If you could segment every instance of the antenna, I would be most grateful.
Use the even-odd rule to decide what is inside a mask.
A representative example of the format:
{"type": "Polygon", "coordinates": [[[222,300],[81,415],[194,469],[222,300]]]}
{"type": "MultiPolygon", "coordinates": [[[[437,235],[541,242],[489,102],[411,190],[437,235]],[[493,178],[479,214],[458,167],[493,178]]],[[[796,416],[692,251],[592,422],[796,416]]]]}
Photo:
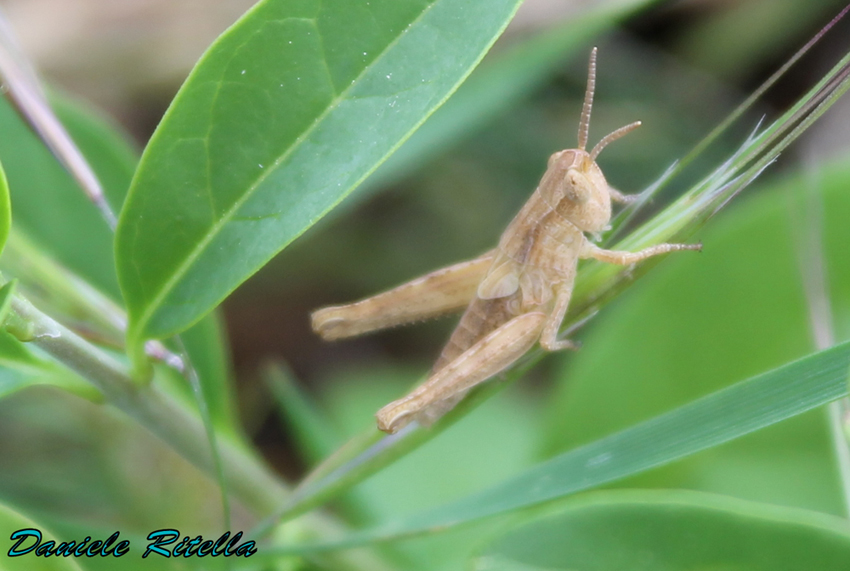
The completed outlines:
{"type": "Polygon", "coordinates": [[[595,46],[591,51],[588,68],[588,75],[586,91],[581,116],[578,133],[578,149],[585,150],[588,138],[590,117],[595,87],[596,73],[596,63],[597,49],[595,46]]]}
{"type": "Polygon", "coordinates": [[[590,154],[591,161],[595,161],[601,151],[610,143],[622,137],[638,127],[641,126],[641,122],[637,121],[620,128],[607,135],[595,145],[590,154]]]}

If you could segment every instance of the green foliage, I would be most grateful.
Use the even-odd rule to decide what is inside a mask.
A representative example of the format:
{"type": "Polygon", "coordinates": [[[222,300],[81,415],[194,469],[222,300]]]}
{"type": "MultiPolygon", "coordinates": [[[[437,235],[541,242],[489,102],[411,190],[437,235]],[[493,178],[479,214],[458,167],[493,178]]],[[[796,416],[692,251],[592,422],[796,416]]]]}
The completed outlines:
{"type": "MultiPolygon", "coordinates": [[[[4,549],[3,556],[0,560],[0,570],[5,571],[82,571],[75,559],[63,557],[48,557],[21,556],[13,558],[5,556],[8,549],[4,549]]],[[[29,529],[40,529],[43,535],[42,544],[53,541],[58,545],[61,541],[54,536],[44,531],[44,527],[18,513],[5,505],[0,504],[0,529],[13,531],[29,529]]],[[[30,538],[26,539],[19,549],[23,550],[32,545],[36,539],[30,538]]]]}
{"type": "MultiPolygon", "coordinates": [[[[773,425],[847,395],[847,373],[850,368],[850,342],[848,342],[719,391],[655,418],[631,426],[625,430],[556,456],[481,492],[473,493],[454,502],[400,519],[328,544],[305,546],[304,549],[326,549],[425,533],[432,529],[446,529],[484,518],[516,511],[621,480],[627,476],[647,471],[773,425]]],[[[815,487],[826,492],[819,508],[835,511],[837,498],[827,478],[815,487]]],[[[794,494],[785,489],[784,501],[795,501],[794,494]]],[[[370,453],[361,461],[369,463],[376,454],[370,453]]],[[[823,434],[814,434],[808,441],[817,441],[823,434]]],[[[775,476],[778,482],[787,478],[787,473],[775,476]]],[[[288,547],[285,552],[297,551],[299,547],[288,547]]],[[[802,498],[812,491],[801,491],[802,498]]],[[[828,459],[824,459],[823,468],[828,467],[828,459]]]]}
{"type": "Polygon", "coordinates": [[[732,500],[723,496],[670,490],[666,491],[630,491],[593,493],[568,503],[556,513],[519,527],[497,538],[476,560],[477,568],[497,570],[558,570],[617,571],[622,569],[680,571],[696,569],[720,569],[732,571],[804,571],[814,568],[826,571],[845,569],[850,555],[850,529],[845,520],[807,511],[732,500]]]}

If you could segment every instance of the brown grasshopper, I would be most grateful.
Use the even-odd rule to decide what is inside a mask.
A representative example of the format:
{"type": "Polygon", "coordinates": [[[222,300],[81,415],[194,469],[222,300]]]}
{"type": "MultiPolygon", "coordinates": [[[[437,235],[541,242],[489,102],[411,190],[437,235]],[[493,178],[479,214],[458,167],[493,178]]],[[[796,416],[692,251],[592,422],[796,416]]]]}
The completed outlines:
{"type": "Polygon", "coordinates": [[[408,395],[383,407],[376,414],[378,429],[392,434],[414,420],[427,427],[456,405],[471,388],[507,368],[538,342],[544,350],[577,349],[577,344],[556,338],[569,304],[579,259],[589,258],[626,266],[656,255],[679,250],[700,250],[700,245],[660,244],[635,252],[605,250],[591,243],[584,234],[605,231],[611,216],[611,199],[624,204],[634,199],[610,187],[595,160],[605,146],[640,126],[638,121],[607,134],[589,153],[585,151],[595,85],[596,48],[590,54],[587,87],[578,132],[578,148],[553,153],[538,188],[502,234],[497,248],[477,258],[436,271],[381,294],[347,305],[323,308],[312,313],[312,328],[326,340],[340,339],[467,308],[432,370],[428,379],[408,395]]]}

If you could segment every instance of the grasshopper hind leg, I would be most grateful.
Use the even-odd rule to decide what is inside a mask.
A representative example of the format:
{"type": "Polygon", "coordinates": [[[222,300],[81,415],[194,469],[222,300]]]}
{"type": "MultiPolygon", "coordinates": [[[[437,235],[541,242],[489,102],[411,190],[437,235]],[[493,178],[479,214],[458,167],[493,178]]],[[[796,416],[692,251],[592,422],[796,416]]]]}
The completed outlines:
{"type": "Polygon", "coordinates": [[[430,376],[428,380],[406,396],[383,407],[376,415],[378,426],[381,430],[390,433],[396,432],[413,420],[427,426],[434,422],[454,406],[470,389],[502,371],[528,351],[539,338],[547,316],[544,312],[529,312],[513,318],[489,333],[476,343],[430,376]]]}
{"type": "Polygon", "coordinates": [[[346,338],[415,321],[423,320],[461,309],[473,299],[477,287],[492,262],[493,253],[489,252],[476,259],[456,264],[428,274],[383,293],[352,304],[322,308],[312,313],[311,320],[313,330],[326,340],[332,340],[346,338]]]}

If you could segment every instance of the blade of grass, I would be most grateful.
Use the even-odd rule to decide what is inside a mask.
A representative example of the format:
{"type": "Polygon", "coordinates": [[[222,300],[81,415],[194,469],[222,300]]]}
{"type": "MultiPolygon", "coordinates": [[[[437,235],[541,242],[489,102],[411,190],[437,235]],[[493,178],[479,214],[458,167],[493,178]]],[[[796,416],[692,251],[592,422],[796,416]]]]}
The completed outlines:
{"type": "MultiPolygon", "coordinates": [[[[750,137],[732,157],[694,186],[675,202],[625,238],[614,245],[614,249],[635,251],[655,243],[684,241],[748,185],[794,141],[830,108],[832,104],[850,88],[850,53],[847,53],[826,76],[790,109],[761,132],[750,137]]],[[[577,278],[573,302],[565,322],[567,326],[582,318],[627,287],[627,283],[644,274],[662,260],[654,258],[626,271],[617,267],[592,261],[583,266],[577,278]]]]}
{"type": "Polygon", "coordinates": [[[771,87],[813,47],[833,27],[850,11],[850,4],[844,8],[779,68],[761,85],[754,91],[727,117],[719,124],[684,157],[677,166],[677,170],[682,170],[707,148],[723,133],[762,97],[767,90],[771,87]]]}
{"type": "MultiPolygon", "coordinates": [[[[780,79],[816,44],[850,11],[850,4],[844,8],[742,102],[725,118],[701,140],[680,160],[674,164],[660,177],[658,181],[641,193],[639,200],[622,210],[611,223],[613,230],[608,237],[609,243],[620,238],[621,233],[641,210],[648,205],[650,199],[662,189],[716,141],[738,120],[780,79]]],[[[801,104],[806,100],[805,96],[797,105],[801,104]]],[[[789,113],[794,112],[795,106],[789,113]]]]}
{"type": "Polygon", "coordinates": [[[262,375],[266,384],[272,392],[284,421],[294,434],[298,448],[305,460],[313,464],[332,453],[340,439],[333,429],[330,420],[325,417],[314,403],[302,392],[288,367],[282,363],[271,363],[264,368],[262,375]]]}
{"type": "Polygon", "coordinates": [[[484,518],[521,510],[599,486],[665,464],[726,442],[831,402],[847,394],[847,378],[850,365],[850,341],[749,379],[622,431],[552,458],[497,486],[443,506],[342,537],[334,541],[269,548],[261,551],[263,557],[320,550],[342,549],[377,541],[385,541],[438,531],[484,518]]]}

